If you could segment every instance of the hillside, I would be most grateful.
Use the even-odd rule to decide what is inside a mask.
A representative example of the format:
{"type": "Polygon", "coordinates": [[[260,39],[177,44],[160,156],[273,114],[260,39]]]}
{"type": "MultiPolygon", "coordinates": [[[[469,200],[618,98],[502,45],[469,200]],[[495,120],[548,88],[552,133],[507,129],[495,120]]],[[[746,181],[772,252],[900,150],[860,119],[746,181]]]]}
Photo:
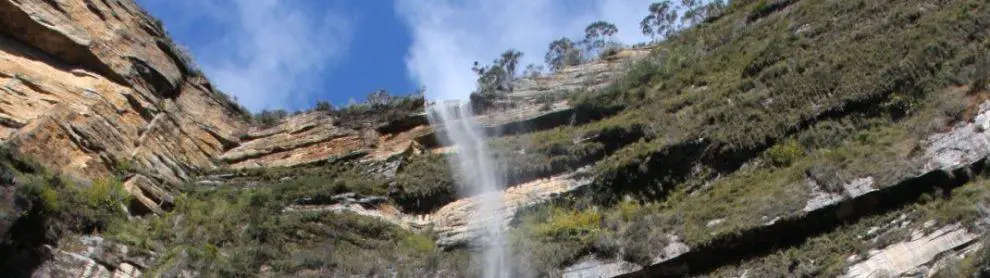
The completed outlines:
{"type": "Polygon", "coordinates": [[[985,181],[990,143],[990,5],[984,1],[800,1],[792,0],[732,1],[719,13],[658,43],[623,50],[542,76],[521,78],[477,119],[489,136],[487,142],[509,187],[501,193],[509,219],[495,219],[474,210],[477,196],[459,196],[458,178],[446,161],[459,149],[435,139],[445,131],[431,127],[424,113],[425,99],[413,96],[332,111],[313,110],[268,122],[256,119],[214,88],[156,21],[130,0],[84,1],[0,1],[0,189],[0,267],[14,276],[186,277],[273,276],[342,277],[350,276],[479,277],[480,264],[472,259],[479,231],[468,218],[499,222],[508,230],[518,276],[613,277],[711,276],[715,277],[898,276],[976,277],[990,275],[990,184],[985,181]]]}

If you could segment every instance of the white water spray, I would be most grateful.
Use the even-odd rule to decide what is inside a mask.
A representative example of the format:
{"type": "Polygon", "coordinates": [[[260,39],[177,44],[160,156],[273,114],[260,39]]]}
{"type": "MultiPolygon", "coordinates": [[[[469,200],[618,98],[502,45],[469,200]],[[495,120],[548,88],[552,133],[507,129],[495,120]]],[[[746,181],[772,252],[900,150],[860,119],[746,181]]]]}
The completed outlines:
{"type": "Polygon", "coordinates": [[[502,182],[496,174],[493,160],[487,150],[483,130],[475,121],[469,104],[451,101],[428,106],[428,117],[431,123],[440,133],[439,139],[449,146],[455,146],[456,150],[452,163],[454,170],[459,172],[465,184],[461,186],[462,193],[475,198],[474,216],[470,220],[469,227],[477,228],[481,234],[480,241],[475,244],[482,248],[483,275],[487,278],[510,278],[512,270],[503,223],[506,218],[501,198],[502,182]]]}

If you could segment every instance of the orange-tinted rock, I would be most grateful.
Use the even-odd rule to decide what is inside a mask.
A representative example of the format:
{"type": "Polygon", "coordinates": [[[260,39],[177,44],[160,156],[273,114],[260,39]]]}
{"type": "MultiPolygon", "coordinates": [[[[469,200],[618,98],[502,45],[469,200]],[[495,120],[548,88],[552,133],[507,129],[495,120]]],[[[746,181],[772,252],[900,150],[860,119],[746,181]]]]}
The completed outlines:
{"type": "Polygon", "coordinates": [[[236,108],[185,63],[158,22],[130,1],[5,1],[0,1],[0,142],[9,142],[20,151],[46,166],[77,176],[95,178],[106,176],[121,165],[143,173],[157,182],[182,183],[196,170],[216,168],[215,157],[238,144],[237,134],[245,124],[237,115],[236,108]]]}

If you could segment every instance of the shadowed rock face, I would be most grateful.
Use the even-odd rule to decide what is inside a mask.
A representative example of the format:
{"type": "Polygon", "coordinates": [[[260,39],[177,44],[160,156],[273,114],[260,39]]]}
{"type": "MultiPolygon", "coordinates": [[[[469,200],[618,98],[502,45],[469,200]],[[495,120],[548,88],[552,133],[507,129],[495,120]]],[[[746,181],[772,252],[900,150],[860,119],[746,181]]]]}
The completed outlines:
{"type": "Polygon", "coordinates": [[[235,133],[244,125],[229,102],[183,61],[158,22],[130,1],[6,1],[0,1],[0,130],[0,141],[7,141],[18,150],[45,165],[73,175],[92,178],[106,175],[124,164],[158,182],[176,184],[186,181],[195,170],[215,168],[214,157],[237,144],[235,133]]]}

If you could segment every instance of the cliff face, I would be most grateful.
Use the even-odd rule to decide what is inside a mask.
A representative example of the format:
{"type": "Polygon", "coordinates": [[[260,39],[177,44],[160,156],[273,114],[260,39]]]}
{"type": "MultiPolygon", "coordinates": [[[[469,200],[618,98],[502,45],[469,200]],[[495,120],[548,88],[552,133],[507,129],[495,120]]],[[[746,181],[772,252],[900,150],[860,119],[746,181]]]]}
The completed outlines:
{"type": "Polygon", "coordinates": [[[211,86],[184,57],[167,36],[163,26],[130,0],[88,1],[6,1],[0,1],[0,133],[0,142],[7,142],[21,152],[46,166],[79,176],[93,178],[109,175],[115,168],[128,168],[159,182],[178,184],[187,180],[195,171],[216,168],[215,157],[238,144],[235,135],[245,124],[238,116],[235,106],[211,86]]]}

